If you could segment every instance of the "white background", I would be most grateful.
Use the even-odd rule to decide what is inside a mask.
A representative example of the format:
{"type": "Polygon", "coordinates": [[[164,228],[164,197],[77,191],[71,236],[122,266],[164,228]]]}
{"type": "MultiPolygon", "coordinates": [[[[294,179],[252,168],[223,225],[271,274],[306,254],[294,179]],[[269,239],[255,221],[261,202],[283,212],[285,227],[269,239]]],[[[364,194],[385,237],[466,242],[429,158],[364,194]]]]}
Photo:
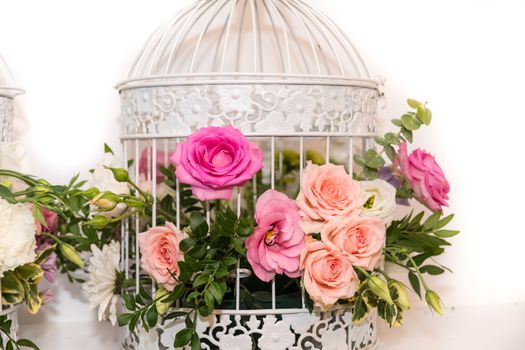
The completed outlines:
{"type": "MultiPolygon", "coordinates": [[[[454,273],[434,278],[430,284],[440,292],[447,309],[446,318],[433,317],[413,296],[414,306],[402,330],[380,329],[386,349],[419,349],[423,342],[428,349],[525,349],[525,334],[520,330],[525,320],[525,280],[523,257],[525,230],[523,226],[524,174],[522,170],[525,136],[523,104],[525,73],[525,7],[521,1],[404,1],[375,0],[359,1],[311,0],[336,20],[354,41],[367,61],[372,72],[385,77],[388,105],[382,114],[388,119],[400,116],[405,110],[404,100],[408,97],[429,101],[434,114],[433,126],[418,133],[416,143],[436,155],[452,186],[450,206],[457,216],[454,226],[462,231],[440,262],[453,268],[454,273]]],[[[101,158],[104,141],[118,148],[119,122],[119,99],[113,85],[123,79],[135,54],[151,32],[168,16],[176,13],[187,1],[164,0],[118,1],[35,1],[0,1],[0,51],[9,62],[26,94],[17,100],[18,115],[17,134],[26,145],[29,171],[55,182],[65,182],[79,170],[84,174],[101,158]]],[[[75,344],[76,349],[89,349],[104,345],[108,348],[116,348],[108,337],[112,330],[95,333],[94,314],[88,310],[80,289],[61,282],[55,285],[56,303],[37,317],[24,317],[24,323],[38,324],[24,334],[41,339],[42,349],[67,349],[75,344]]]]}

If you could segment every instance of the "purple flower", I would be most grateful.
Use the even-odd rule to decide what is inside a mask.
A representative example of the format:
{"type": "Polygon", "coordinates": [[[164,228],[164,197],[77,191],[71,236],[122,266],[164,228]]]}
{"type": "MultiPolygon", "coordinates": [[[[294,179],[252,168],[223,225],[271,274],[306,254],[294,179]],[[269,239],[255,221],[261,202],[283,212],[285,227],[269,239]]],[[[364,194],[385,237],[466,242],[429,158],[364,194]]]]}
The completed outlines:
{"type": "MultiPolygon", "coordinates": [[[[54,283],[56,279],[55,274],[57,269],[56,266],[56,260],[57,256],[55,252],[52,252],[44,262],[41,266],[44,273],[44,276],[49,282],[54,283]]],[[[42,236],[37,236],[37,246],[35,250],[37,254],[51,247],[51,244],[47,238],[42,236]]]]}
{"type": "MultiPolygon", "coordinates": [[[[379,174],[379,178],[387,182],[393,186],[397,189],[401,189],[401,181],[397,178],[395,176],[392,171],[393,170],[389,167],[384,167],[380,170],[379,174]]],[[[408,206],[410,204],[409,203],[408,199],[404,198],[400,198],[396,197],[396,203],[402,205],[408,206]]]]}

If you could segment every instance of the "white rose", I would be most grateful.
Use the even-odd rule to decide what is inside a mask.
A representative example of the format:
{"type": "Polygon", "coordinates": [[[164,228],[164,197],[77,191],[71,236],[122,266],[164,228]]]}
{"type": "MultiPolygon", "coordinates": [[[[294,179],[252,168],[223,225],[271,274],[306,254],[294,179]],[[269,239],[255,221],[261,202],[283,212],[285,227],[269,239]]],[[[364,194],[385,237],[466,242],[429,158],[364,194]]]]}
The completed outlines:
{"type": "MultiPolygon", "coordinates": [[[[159,200],[163,199],[169,194],[172,198],[176,198],[176,191],[163,182],[156,185],[156,195],[159,200]]],[[[141,190],[147,193],[152,194],[152,187],[153,189],[152,181],[146,179],[145,174],[140,174],[138,185],[141,190]]]]}
{"type": "MultiPolygon", "coordinates": [[[[108,191],[120,195],[125,195],[131,193],[127,183],[116,181],[112,172],[112,171],[104,167],[121,167],[120,162],[119,164],[112,153],[106,153],[103,162],[96,167],[93,172],[91,177],[90,186],[95,187],[102,192],[108,191]]],[[[111,218],[119,216],[126,208],[125,203],[119,203],[112,211],[98,211],[94,210],[93,214],[102,215],[111,218]]]]}
{"type": "Polygon", "coordinates": [[[391,220],[393,214],[396,208],[396,188],[384,180],[377,179],[372,181],[364,181],[360,182],[362,193],[362,215],[364,216],[380,218],[388,224],[391,220]]]}
{"type": "Polygon", "coordinates": [[[35,220],[31,211],[32,210],[20,203],[16,204],[12,204],[3,199],[0,199],[0,277],[3,277],[4,272],[13,270],[18,267],[35,260],[36,233],[35,220]]]}

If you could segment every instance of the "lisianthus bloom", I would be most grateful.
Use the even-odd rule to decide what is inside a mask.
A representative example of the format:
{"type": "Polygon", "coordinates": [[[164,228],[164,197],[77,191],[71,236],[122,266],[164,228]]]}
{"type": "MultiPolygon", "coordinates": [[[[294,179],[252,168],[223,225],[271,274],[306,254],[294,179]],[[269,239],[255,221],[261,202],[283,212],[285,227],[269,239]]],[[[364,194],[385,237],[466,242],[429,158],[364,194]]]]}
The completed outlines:
{"type": "Polygon", "coordinates": [[[303,279],[304,287],[312,300],[320,306],[325,309],[336,303],[340,299],[344,299],[351,298],[357,290],[359,281],[347,254],[339,250],[332,248],[323,242],[316,240],[310,236],[305,237],[305,248],[301,255],[301,268],[305,270],[303,279]]]}
{"type": "MultiPolygon", "coordinates": [[[[44,277],[51,283],[55,282],[55,276],[57,268],[56,265],[56,260],[57,256],[55,252],[52,252],[42,264],[41,267],[44,273],[44,277]]],[[[42,235],[38,235],[36,241],[36,252],[37,254],[51,247],[51,243],[49,239],[42,235]]]]}
{"type": "Polygon", "coordinates": [[[184,255],[179,246],[180,242],[184,239],[188,237],[186,233],[179,231],[171,222],[166,222],[164,226],[160,226],[151,228],[147,231],[139,234],[138,237],[139,245],[142,256],[141,261],[142,268],[158,283],[164,286],[167,290],[172,291],[177,284],[177,282],[172,275],[178,276],[179,272],[178,262],[184,260],[184,255]]]}
{"type": "Polygon", "coordinates": [[[329,222],[323,228],[321,232],[321,239],[330,247],[346,254],[349,258],[353,266],[357,266],[367,270],[373,270],[375,266],[381,257],[386,234],[386,226],[379,218],[358,217],[356,218],[348,218],[329,222]]]}
{"type": "Polygon", "coordinates": [[[304,246],[304,233],[299,225],[300,217],[295,202],[284,194],[274,190],[268,190],[260,196],[256,203],[255,218],[257,225],[253,234],[246,239],[247,258],[258,278],[268,283],[276,274],[284,274],[292,278],[300,276],[299,258],[304,246]]]}
{"type": "Polygon", "coordinates": [[[301,190],[296,200],[302,219],[301,226],[306,233],[313,233],[320,232],[324,224],[330,221],[349,216],[356,216],[360,213],[361,195],[361,191],[359,183],[353,180],[351,175],[347,174],[343,166],[328,164],[319,166],[309,162],[303,172],[301,190]]]}
{"type": "Polygon", "coordinates": [[[361,216],[376,217],[388,222],[391,218],[396,208],[396,188],[387,182],[380,179],[369,181],[360,181],[361,191],[361,198],[362,202],[361,211],[361,216]]]}
{"type": "Polygon", "coordinates": [[[231,126],[225,127],[209,127],[200,129],[188,137],[186,142],[177,144],[176,150],[171,157],[171,161],[176,165],[176,176],[181,183],[192,185],[192,193],[201,200],[230,199],[234,187],[243,185],[253,177],[263,166],[263,152],[256,144],[251,142],[237,129],[231,126]]]}
{"type": "MultiPolygon", "coordinates": [[[[147,178],[149,174],[152,174],[152,160],[153,162],[152,156],[153,154],[151,146],[143,149],[140,156],[139,161],[139,174],[147,178]]],[[[165,154],[163,151],[157,150],[156,155],[156,176],[157,184],[161,183],[165,178],[160,169],[164,166],[165,154]]]]}
{"type": "Polygon", "coordinates": [[[399,170],[409,183],[417,199],[433,211],[438,211],[444,206],[448,206],[447,200],[450,187],[448,182],[441,168],[437,163],[434,157],[430,154],[420,149],[414,150],[409,156],[407,152],[407,144],[404,142],[400,145],[395,164],[399,166],[399,170]]]}
{"type": "Polygon", "coordinates": [[[35,238],[36,231],[34,218],[31,209],[22,203],[12,204],[0,198],[0,278],[6,271],[10,271],[20,266],[34,261],[35,257],[36,237],[35,238]]]}
{"type": "Polygon", "coordinates": [[[45,226],[36,219],[35,220],[36,230],[37,234],[39,234],[43,232],[53,232],[57,231],[58,227],[58,214],[46,208],[42,207],[40,209],[43,216],[45,220],[45,226]]]}

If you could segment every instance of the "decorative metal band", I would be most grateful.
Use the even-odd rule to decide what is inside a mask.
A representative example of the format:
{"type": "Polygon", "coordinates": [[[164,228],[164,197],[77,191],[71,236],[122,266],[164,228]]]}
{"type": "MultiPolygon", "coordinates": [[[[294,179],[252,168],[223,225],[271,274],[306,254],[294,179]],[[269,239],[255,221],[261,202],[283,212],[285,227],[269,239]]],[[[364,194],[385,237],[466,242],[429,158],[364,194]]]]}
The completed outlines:
{"type": "Polygon", "coordinates": [[[13,121],[14,117],[13,108],[13,101],[11,98],[5,97],[0,96],[0,142],[6,142],[11,141],[13,128],[13,121]]]}
{"type": "MultiPolygon", "coordinates": [[[[198,322],[198,329],[201,339],[203,349],[237,350],[255,349],[268,350],[337,349],[360,350],[369,350],[375,347],[377,342],[376,315],[372,314],[358,326],[351,323],[352,313],[350,309],[338,309],[324,312],[265,315],[213,315],[198,322]]],[[[179,330],[185,327],[184,320],[170,320],[147,333],[139,326],[136,334],[128,334],[123,345],[123,349],[128,350],[146,349],[151,350],[164,350],[171,349],[175,335],[179,330]]]]}
{"type": "Polygon", "coordinates": [[[296,134],[301,137],[306,133],[317,133],[323,136],[347,134],[347,133],[368,134],[375,132],[378,99],[380,93],[375,89],[359,87],[308,85],[277,85],[256,84],[252,85],[190,85],[129,89],[121,92],[121,100],[123,127],[122,136],[135,135],[162,136],[187,135],[202,127],[232,125],[249,134],[296,134]]]}

